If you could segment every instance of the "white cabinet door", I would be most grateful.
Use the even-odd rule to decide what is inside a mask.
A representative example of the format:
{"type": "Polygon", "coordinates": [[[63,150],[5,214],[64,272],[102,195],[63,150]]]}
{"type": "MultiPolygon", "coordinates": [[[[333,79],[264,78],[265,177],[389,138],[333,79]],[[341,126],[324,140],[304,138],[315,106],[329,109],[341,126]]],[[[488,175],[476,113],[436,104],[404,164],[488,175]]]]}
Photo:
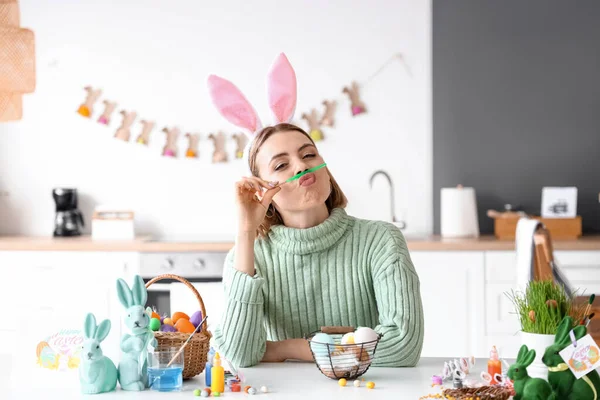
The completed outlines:
{"type": "MultiPolygon", "coordinates": [[[[61,330],[82,330],[85,316],[89,311],[95,314],[98,323],[104,319],[110,319],[112,327],[111,332],[102,347],[105,354],[117,361],[120,355],[119,344],[121,333],[121,310],[116,293],[116,279],[125,275],[127,264],[136,258],[130,253],[62,252],[47,252],[0,252],[0,266],[10,278],[6,282],[8,286],[2,295],[2,304],[14,318],[19,344],[18,354],[34,354],[38,344],[61,330]]],[[[21,360],[28,367],[32,359],[21,355],[14,360],[21,360]]]]}
{"type": "Polygon", "coordinates": [[[422,357],[450,357],[485,356],[482,344],[484,321],[484,259],[483,252],[452,251],[448,252],[423,252],[413,251],[411,256],[421,283],[421,295],[423,303],[425,323],[424,347],[422,357]]]}

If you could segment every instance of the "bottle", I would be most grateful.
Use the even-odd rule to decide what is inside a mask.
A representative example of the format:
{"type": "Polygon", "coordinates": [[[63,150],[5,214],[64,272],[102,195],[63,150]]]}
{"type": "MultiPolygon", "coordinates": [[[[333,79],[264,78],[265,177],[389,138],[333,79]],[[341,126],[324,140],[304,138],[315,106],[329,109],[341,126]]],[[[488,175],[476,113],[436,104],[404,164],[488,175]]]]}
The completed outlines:
{"type": "Polygon", "coordinates": [[[216,352],[213,361],[213,365],[211,369],[211,388],[212,392],[216,392],[223,393],[225,384],[224,379],[224,369],[221,365],[221,360],[220,356],[218,352],[216,352]]]}
{"type": "Polygon", "coordinates": [[[488,361],[488,372],[491,377],[491,382],[489,383],[493,385],[498,383],[495,378],[495,374],[502,375],[502,365],[497,352],[496,346],[493,347],[490,353],[490,358],[488,361]]]}
{"type": "Polygon", "coordinates": [[[211,347],[207,356],[207,362],[205,366],[205,386],[210,387],[211,387],[211,370],[213,361],[214,353],[214,349],[211,347]]]}

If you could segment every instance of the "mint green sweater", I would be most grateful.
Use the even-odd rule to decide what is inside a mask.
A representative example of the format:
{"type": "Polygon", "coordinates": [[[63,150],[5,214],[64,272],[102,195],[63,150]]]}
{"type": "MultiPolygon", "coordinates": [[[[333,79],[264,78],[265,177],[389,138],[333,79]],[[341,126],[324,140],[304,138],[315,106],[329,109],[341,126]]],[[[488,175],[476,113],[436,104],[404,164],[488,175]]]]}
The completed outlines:
{"type": "Polygon", "coordinates": [[[303,337],[308,333],[319,330],[321,326],[368,326],[383,334],[372,365],[392,367],[413,366],[419,361],[424,335],[424,323],[419,280],[409,255],[403,235],[399,229],[390,223],[357,219],[348,215],[343,209],[335,208],[324,223],[308,229],[289,228],[282,225],[274,226],[267,239],[257,239],[254,246],[256,275],[252,277],[233,268],[234,250],[230,251],[226,259],[223,278],[225,290],[226,304],[222,319],[214,331],[214,344],[236,367],[247,367],[259,363],[265,353],[267,340],[274,341],[303,337]]]}

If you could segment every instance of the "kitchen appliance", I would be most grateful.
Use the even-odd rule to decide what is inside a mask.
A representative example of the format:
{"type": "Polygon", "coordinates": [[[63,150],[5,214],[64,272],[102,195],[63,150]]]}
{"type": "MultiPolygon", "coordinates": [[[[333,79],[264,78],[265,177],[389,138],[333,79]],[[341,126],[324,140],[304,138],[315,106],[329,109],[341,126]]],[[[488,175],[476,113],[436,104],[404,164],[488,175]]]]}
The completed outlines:
{"type": "Polygon", "coordinates": [[[83,214],[77,209],[77,190],[73,188],[55,188],[52,192],[56,207],[55,225],[54,234],[55,237],[64,237],[77,236],[81,235],[80,227],[84,226],[83,214]]]}
{"type": "MultiPolygon", "coordinates": [[[[227,252],[223,251],[210,252],[206,251],[190,252],[152,252],[142,253],[140,257],[140,274],[146,283],[154,277],[165,274],[171,274],[180,276],[191,282],[202,297],[208,318],[207,322],[209,330],[218,323],[223,312],[225,304],[222,281],[223,268],[227,252]]],[[[170,315],[176,311],[182,311],[190,314],[198,310],[198,302],[191,291],[183,284],[175,280],[165,279],[148,286],[148,298],[147,305],[156,307],[160,315],[170,315]]],[[[168,246],[170,241],[163,241],[168,246]]],[[[172,242],[180,243],[177,239],[172,242]]]]}

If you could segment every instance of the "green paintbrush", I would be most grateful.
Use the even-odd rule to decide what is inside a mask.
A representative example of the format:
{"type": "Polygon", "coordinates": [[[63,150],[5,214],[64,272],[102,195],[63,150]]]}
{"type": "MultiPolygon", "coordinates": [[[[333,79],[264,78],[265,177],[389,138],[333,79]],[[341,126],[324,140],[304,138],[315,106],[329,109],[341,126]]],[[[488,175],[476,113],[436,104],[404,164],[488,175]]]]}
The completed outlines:
{"type": "Polygon", "coordinates": [[[316,166],[305,171],[299,173],[286,180],[284,183],[286,183],[291,182],[300,178],[306,174],[314,172],[326,166],[328,164],[324,163],[323,164],[316,166]]]}

